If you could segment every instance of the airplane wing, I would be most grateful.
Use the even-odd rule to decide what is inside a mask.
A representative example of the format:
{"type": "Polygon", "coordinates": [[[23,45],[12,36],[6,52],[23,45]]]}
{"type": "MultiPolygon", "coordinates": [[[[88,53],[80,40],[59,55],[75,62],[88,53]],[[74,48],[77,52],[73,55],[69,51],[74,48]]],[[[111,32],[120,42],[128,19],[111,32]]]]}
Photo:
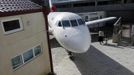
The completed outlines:
{"type": "Polygon", "coordinates": [[[116,17],[107,17],[109,18],[105,18],[96,20],[86,22],[86,26],[87,25],[95,24],[108,21],[116,19],[116,17]]]}

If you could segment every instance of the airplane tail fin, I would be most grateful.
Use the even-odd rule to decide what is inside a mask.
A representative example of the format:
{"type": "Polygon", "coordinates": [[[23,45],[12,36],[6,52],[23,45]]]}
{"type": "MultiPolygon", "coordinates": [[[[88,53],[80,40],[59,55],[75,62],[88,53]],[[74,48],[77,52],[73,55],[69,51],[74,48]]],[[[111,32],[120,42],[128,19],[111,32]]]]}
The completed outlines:
{"type": "Polygon", "coordinates": [[[49,4],[50,10],[51,12],[55,12],[56,10],[56,5],[55,7],[52,3],[52,0],[49,0],[49,4]]]}

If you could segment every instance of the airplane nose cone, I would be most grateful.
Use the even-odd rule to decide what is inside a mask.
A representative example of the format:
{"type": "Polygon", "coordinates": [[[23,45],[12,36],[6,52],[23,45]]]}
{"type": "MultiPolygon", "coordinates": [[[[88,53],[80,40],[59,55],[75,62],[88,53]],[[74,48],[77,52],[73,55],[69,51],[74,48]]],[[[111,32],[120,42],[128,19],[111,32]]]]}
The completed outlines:
{"type": "Polygon", "coordinates": [[[66,41],[64,43],[65,45],[63,46],[67,46],[65,48],[72,52],[77,53],[82,53],[86,52],[89,48],[91,43],[91,39],[90,34],[88,30],[89,29],[78,32],[76,35],[70,35],[72,34],[67,35],[65,34],[66,41]],[[69,37],[70,36],[72,37],[69,37]]]}
{"type": "Polygon", "coordinates": [[[75,38],[71,38],[70,41],[67,42],[70,42],[68,46],[69,46],[70,49],[69,50],[76,53],[83,53],[87,51],[89,49],[91,41],[90,43],[90,37],[89,36],[85,36],[84,34],[75,38]],[[84,35],[84,36],[83,37],[83,35],[84,35]]]}

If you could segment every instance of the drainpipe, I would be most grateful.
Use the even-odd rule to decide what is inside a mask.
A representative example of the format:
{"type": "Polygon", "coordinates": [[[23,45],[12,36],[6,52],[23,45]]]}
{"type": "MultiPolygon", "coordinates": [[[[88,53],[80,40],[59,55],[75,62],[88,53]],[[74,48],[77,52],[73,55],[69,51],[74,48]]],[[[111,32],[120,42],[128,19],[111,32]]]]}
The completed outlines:
{"type": "Polygon", "coordinates": [[[48,15],[50,11],[49,8],[45,7],[43,7],[42,12],[43,10],[44,19],[45,17],[46,27],[47,37],[47,41],[48,45],[49,53],[50,62],[51,72],[48,73],[48,75],[57,75],[54,73],[53,64],[52,55],[50,43],[49,36],[49,30],[48,26],[49,28],[48,23],[47,15],[48,15]]]}

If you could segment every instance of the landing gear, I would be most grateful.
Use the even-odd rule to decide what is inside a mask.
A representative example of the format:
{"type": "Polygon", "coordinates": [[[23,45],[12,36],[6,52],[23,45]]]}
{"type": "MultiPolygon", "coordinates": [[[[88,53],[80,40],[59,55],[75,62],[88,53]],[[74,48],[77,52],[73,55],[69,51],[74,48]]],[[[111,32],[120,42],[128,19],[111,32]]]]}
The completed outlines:
{"type": "Polygon", "coordinates": [[[73,56],[72,52],[71,52],[67,50],[69,57],[72,61],[74,60],[74,56],[73,56]]]}

